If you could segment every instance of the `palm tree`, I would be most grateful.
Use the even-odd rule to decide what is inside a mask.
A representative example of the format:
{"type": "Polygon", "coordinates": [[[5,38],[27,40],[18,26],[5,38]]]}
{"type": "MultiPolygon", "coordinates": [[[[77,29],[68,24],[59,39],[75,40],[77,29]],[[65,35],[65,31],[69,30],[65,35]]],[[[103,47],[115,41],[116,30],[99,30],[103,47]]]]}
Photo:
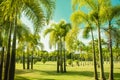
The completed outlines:
{"type": "MultiPolygon", "coordinates": [[[[55,45],[57,42],[58,48],[57,61],[57,72],[59,72],[59,64],[60,66],[60,71],[63,72],[63,59],[62,55],[63,49],[62,51],[63,48],[63,39],[64,41],[65,42],[65,37],[67,33],[68,32],[70,27],[71,27],[70,24],[66,24],[65,21],[61,21],[57,24],[54,23],[50,26],[54,26],[53,27],[46,30],[45,31],[45,35],[49,33],[50,33],[50,39],[49,43],[50,41],[50,46],[53,45],[55,45]]],[[[66,72],[66,61],[65,56],[66,58],[65,51],[65,47],[64,48],[64,72],[66,72]]],[[[64,42],[64,46],[65,44],[64,42]]]]}
{"type": "Polygon", "coordinates": [[[33,69],[33,55],[34,57],[33,52],[34,54],[37,48],[40,49],[38,47],[42,48],[43,46],[44,45],[40,42],[40,38],[39,34],[35,34],[31,35],[31,40],[30,41],[31,45],[33,48],[32,47],[33,51],[32,49],[31,62],[31,69],[33,69]]]}
{"type": "MultiPolygon", "coordinates": [[[[96,63],[96,59],[95,46],[94,42],[93,29],[92,23],[91,23],[89,15],[88,15],[85,13],[81,11],[77,11],[73,13],[71,17],[71,19],[73,23],[74,24],[78,25],[82,23],[86,23],[83,25],[87,25],[86,26],[83,32],[83,37],[86,38],[88,37],[89,33],[90,32],[91,32],[92,42],[92,49],[93,55],[94,59],[93,57],[94,61],[93,59],[94,63],[94,72],[95,80],[98,80],[97,71],[96,63]],[[76,18],[77,16],[77,20],[76,18]],[[76,22],[77,22],[77,23],[76,24],[76,22]]],[[[88,12],[88,14],[89,14],[89,13],[88,12]]]]}
{"type": "Polygon", "coordinates": [[[23,54],[23,69],[25,69],[25,52],[26,42],[28,41],[27,38],[29,37],[30,31],[29,27],[26,27],[26,25],[22,24],[20,20],[18,20],[17,29],[18,27],[17,31],[17,35],[18,43],[18,49],[20,49],[23,54]]]}
{"type": "Polygon", "coordinates": [[[91,22],[92,20],[95,26],[96,25],[97,26],[98,36],[98,47],[99,51],[100,63],[100,79],[103,80],[107,80],[105,78],[103,64],[103,58],[102,51],[101,40],[100,27],[102,23],[101,22],[101,18],[102,18],[104,17],[99,14],[101,14],[101,10],[102,10],[104,6],[105,8],[105,6],[107,2],[108,1],[100,0],[93,0],[95,1],[91,0],[74,0],[76,1],[73,0],[73,6],[77,6],[74,4],[78,4],[81,9],[81,6],[85,6],[83,7],[87,6],[89,8],[88,13],[90,9],[91,15],[90,13],[91,18],[91,22]]]}
{"type": "Polygon", "coordinates": [[[60,39],[59,34],[60,36],[59,28],[58,24],[53,23],[51,26],[53,27],[51,28],[49,28],[45,30],[44,35],[44,36],[48,34],[49,32],[50,34],[50,40],[49,41],[50,47],[54,45],[56,48],[56,44],[58,47],[58,49],[57,52],[58,50],[57,55],[57,72],[59,72],[59,67],[60,69],[59,65],[60,67],[60,52],[59,54],[60,50],[60,39]]]}
{"type": "Polygon", "coordinates": [[[107,14],[105,15],[104,15],[106,19],[106,20],[108,23],[108,27],[109,41],[109,45],[110,59],[110,69],[109,80],[113,80],[114,79],[113,70],[114,67],[113,62],[113,58],[112,45],[112,22],[113,18],[115,21],[115,17],[116,18],[119,16],[120,12],[120,6],[116,6],[112,7],[111,2],[112,1],[108,0],[108,5],[107,3],[104,9],[103,8],[103,13],[105,13],[107,14]],[[109,11],[109,13],[106,13],[107,12],[105,11],[109,11]]]}
{"type": "Polygon", "coordinates": [[[8,36],[8,41],[7,45],[8,43],[7,48],[7,58],[5,59],[7,59],[5,64],[5,68],[4,71],[5,69],[4,74],[4,80],[5,80],[9,77],[7,76],[9,72],[10,57],[10,51],[11,45],[10,47],[11,43],[11,39],[12,29],[12,25],[11,24],[13,23],[9,23],[10,25],[10,27],[8,32],[9,38],[8,36]]]}
{"type": "Polygon", "coordinates": [[[62,27],[64,31],[63,35],[64,47],[64,51],[63,49],[64,53],[64,72],[66,72],[66,54],[65,41],[66,41],[65,38],[67,34],[70,30],[71,28],[71,24],[67,23],[62,22],[65,24],[60,27],[62,27]]]}

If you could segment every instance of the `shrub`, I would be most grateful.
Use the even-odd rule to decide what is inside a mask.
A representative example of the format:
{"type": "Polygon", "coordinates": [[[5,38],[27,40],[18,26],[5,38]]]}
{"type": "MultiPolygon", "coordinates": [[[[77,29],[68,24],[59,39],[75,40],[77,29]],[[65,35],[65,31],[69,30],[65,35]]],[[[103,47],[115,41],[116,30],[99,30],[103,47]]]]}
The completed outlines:
{"type": "Polygon", "coordinates": [[[68,64],[73,66],[73,60],[72,59],[68,59],[67,62],[68,64]]]}
{"type": "Polygon", "coordinates": [[[40,61],[44,62],[42,63],[45,64],[47,60],[44,58],[40,61]]]}

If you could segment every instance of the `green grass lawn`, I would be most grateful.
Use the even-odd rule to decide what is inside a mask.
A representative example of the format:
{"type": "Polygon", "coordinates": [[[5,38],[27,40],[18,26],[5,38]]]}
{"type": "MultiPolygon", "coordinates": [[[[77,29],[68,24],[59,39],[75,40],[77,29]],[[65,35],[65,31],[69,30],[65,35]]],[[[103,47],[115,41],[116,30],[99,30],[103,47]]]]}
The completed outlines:
{"type": "MultiPolygon", "coordinates": [[[[22,68],[22,64],[16,64],[16,69],[15,80],[94,80],[93,65],[79,66],[79,67],[74,64],[74,66],[72,67],[68,65],[67,68],[67,73],[57,73],[56,70],[56,62],[48,62],[45,64],[44,64],[40,62],[39,62],[34,65],[34,69],[32,70],[23,70],[22,68]]],[[[120,80],[120,63],[115,63],[114,68],[114,72],[115,80],[120,80]]],[[[109,64],[105,64],[104,67],[105,65],[105,74],[107,79],[108,79],[109,71],[109,64]]],[[[99,68],[98,70],[98,75],[99,73],[99,68]]]]}

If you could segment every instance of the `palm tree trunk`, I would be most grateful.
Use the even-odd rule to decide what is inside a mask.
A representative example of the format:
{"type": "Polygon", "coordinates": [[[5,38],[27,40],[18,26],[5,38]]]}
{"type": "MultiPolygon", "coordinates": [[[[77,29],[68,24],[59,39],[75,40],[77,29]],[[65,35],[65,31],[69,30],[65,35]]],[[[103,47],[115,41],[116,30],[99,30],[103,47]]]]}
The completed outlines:
{"type": "Polygon", "coordinates": [[[57,55],[57,73],[59,73],[59,63],[60,65],[59,60],[59,44],[58,42],[58,46],[57,55]]]}
{"type": "Polygon", "coordinates": [[[25,53],[23,51],[23,69],[25,69],[25,53]]]}
{"type": "Polygon", "coordinates": [[[112,44],[111,31],[111,22],[109,22],[109,46],[110,58],[110,67],[109,80],[114,80],[113,67],[113,57],[112,48],[112,44]]]}
{"type": "Polygon", "coordinates": [[[14,29],[13,41],[12,46],[12,52],[11,56],[10,65],[9,76],[9,80],[14,80],[15,72],[15,66],[16,52],[16,38],[17,24],[17,11],[15,7],[16,14],[15,15],[14,29]]]}
{"type": "Polygon", "coordinates": [[[62,40],[60,38],[60,70],[62,74],[63,72],[63,63],[62,50],[62,40]]]}
{"type": "Polygon", "coordinates": [[[64,38],[64,72],[66,72],[66,56],[65,45],[65,36],[64,38]]]}
{"type": "Polygon", "coordinates": [[[4,80],[7,80],[8,79],[8,75],[9,71],[8,73],[9,69],[10,59],[10,54],[11,42],[11,38],[12,28],[12,24],[10,22],[9,34],[7,35],[9,35],[8,39],[7,52],[7,57],[5,63],[4,76],[4,80]]]}
{"type": "Polygon", "coordinates": [[[27,49],[27,69],[29,69],[30,62],[29,55],[29,49],[27,49]]]}
{"type": "Polygon", "coordinates": [[[2,52],[1,56],[0,69],[0,80],[2,80],[2,75],[3,67],[4,55],[4,47],[2,47],[2,52]]]}
{"type": "Polygon", "coordinates": [[[94,38],[92,29],[91,29],[92,41],[92,46],[93,56],[94,68],[94,76],[95,80],[98,80],[97,70],[96,61],[96,56],[95,49],[94,38]]]}
{"type": "Polygon", "coordinates": [[[100,29],[99,20],[98,23],[98,45],[99,53],[100,65],[100,80],[106,80],[104,74],[103,62],[103,58],[102,51],[101,40],[100,29]]]}
{"type": "Polygon", "coordinates": [[[33,69],[33,53],[32,51],[31,62],[31,69],[33,69]]]}

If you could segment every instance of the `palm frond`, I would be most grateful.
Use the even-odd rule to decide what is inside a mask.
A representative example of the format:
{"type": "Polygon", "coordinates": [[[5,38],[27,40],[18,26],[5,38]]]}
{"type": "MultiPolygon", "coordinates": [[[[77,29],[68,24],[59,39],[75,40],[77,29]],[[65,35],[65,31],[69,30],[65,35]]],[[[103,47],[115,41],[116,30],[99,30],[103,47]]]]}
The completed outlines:
{"type": "Polygon", "coordinates": [[[116,18],[120,17],[120,5],[116,5],[118,6],[114,6],[112,9],[113,12],[112,13],[113,18],[116,17],[114,18],[118,17],[116,18]]]}
{"type": "Polygon", "coordinates": [[[42,36],[45,36],[49,33],[55,30],[51,28],[48,28],[50,29],[46,29],[44,32],[44,35],[42,36]]]}
{"type": "Polygon", "coordinates": [[[27,1],[25,2],[26,10],[25,8],[24,12],[28,18],[32,21],[35,27],[34,30],[35,32],[39,32],[42,26],[43,27],[45,24],[45,17],[44,12],[42,8],[39,3],[38,3],[34,1],[32,2],[27,1]]]}
{"type": "Polygon", "coordinates": [[[55,8],[55,0],[38,0],[41,2],[39,3],[43,5],[45,9],[47,14],[46,19],[48,25],[49,21],[51,18],[55,8]]]}
{"type": "Polygon", "coordinates": [[[19,20],[16,21],[18,21],[17,24],[17,35],[18,39],[22,39],[22,40],[26,38],[30,32],[30,28],[28,27],[19,20]]]}

